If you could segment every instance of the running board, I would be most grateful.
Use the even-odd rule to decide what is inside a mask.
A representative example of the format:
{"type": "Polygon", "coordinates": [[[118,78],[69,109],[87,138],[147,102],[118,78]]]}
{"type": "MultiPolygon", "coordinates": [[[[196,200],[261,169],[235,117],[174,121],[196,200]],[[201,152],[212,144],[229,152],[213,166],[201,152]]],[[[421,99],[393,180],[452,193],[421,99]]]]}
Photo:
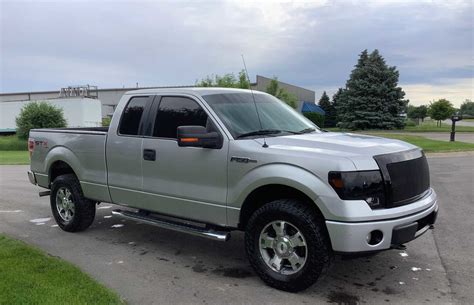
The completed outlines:
{"type": "Polygon", "coordinates": [[[152,216],[141,213],[131,211],[121,210],[113,210],[111,214],[120,216],[129,219],[167,229],[190,234],[207,238],[219,241],[226,241],[230,239],[230,232],[224,231],[215,230],[211,228],[205,227],[200,227],[196,225],[181,222],[169,219],[162,218],[154,215],[152,216]]]}

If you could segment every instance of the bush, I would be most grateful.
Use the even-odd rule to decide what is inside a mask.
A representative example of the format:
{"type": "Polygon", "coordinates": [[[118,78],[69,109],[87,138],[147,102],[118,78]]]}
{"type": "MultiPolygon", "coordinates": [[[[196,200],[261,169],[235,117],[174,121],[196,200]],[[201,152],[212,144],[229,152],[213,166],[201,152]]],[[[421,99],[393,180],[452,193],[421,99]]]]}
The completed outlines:
{"type": "Polygon", "coordinates": [[[17,130],[17,134],[20,139],[27,139],[29,134],[30,129],[39,128],[59,128],[66,127],[67,123],[64,117],[63,110],[57,107],[46,102],[33,102],[26,105],[22,108],[20,113],[16,120],[17,130]]]}
{"type": "Polygon", "coordinates": [[[325,116],[321,114],[314,112],[306,112],[302,114],[314,123],[319,127],[321,128],[324,126],[324,122],[325,116]]]}
{"type": "Polygon", "coordinates": [[[105,127],[109,127],[111,122],[111,117],[105,117],[103,118],[102,119],[102,126],[105,127]]]}
{"type": "Polygon", "coordinates": [[[406,120],[405,122],[405,126],[414,127],[412,126],[417,126],[417,123],[415,121],[411,120],[406,120]]]}

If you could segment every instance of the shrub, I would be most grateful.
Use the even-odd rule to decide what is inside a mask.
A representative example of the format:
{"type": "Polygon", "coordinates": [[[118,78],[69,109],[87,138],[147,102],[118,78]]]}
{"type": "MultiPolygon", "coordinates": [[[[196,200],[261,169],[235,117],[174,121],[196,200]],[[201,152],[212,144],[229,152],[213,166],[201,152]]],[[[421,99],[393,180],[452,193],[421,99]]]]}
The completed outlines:
{"type": "Polygon", "coordinates": [[[417,126],[417,123],[415,121],[411,120],[406,120],[405,122],[405,126],[414,127],[412,126],[417,126]]]}
{"type": "Polygon", "coordinates": [[[109,127],[109,126],[111,122],[111,117],[106,117],[102,118],[102,126],[105,127],[109,127]]]}
{"type": "Polygon", "coordinates": [[[22,108],[20,113],[16,119],[17,130],[17,134],[20,139],[27,139],[29,134],[30,129],[39,128],[57,128],[66,127],[67,123],[63,113],[62,109],[50,104],[46,102],[33,102],[26,105],[22,108]]]}
{"type": "Polygon", "coordinates": [[[324,125],[324,119],[325,119],[324,115],[314,112],[306,112],[302,114],[318,126],[318,127],[322,128],[324,125]]]}

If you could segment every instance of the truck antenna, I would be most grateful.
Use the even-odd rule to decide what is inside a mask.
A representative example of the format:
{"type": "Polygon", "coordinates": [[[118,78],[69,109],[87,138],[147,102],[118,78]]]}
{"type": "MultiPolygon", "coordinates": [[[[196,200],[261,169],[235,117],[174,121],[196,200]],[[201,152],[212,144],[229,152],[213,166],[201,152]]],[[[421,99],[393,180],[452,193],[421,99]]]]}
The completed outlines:
{"type": "MultiPolygon", "coordinates": [[[[246,76],[249,84],[249,89],[250,89],[254,104],[256,112],[260,127],[261,131],[263,128],[263,126],[260,117],[256,101],[251,85],[251,84],[246,64],[243,53],[241,55],[245,71],[246,76]]],[[[262,147],[267,148],[268,146],[266,142],[266,139],[264,134],[263,136],[263,143],[262,147]]]]}

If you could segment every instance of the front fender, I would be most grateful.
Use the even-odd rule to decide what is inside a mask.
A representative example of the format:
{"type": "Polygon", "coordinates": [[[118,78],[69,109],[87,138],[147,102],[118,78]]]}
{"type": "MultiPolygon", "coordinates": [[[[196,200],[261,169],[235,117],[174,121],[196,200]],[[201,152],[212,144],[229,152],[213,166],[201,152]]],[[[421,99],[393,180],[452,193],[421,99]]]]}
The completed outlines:
{"type": "Polygon", "coordinates": [[[256,167],[248,172],[233,186],[229,185],[228,194],[228,221],[230,226],[235,226],[239,223],[240,209],[248,195],[257,188],[267,185],[276,184],[284,185],[295,189],[303,193],[313,201],[326,218],[332,214],[319,198],[324,197],[332,197],[335,193],[322,179],[307,170],[297,166],[281,163],[273,163],[256,167]]]}

